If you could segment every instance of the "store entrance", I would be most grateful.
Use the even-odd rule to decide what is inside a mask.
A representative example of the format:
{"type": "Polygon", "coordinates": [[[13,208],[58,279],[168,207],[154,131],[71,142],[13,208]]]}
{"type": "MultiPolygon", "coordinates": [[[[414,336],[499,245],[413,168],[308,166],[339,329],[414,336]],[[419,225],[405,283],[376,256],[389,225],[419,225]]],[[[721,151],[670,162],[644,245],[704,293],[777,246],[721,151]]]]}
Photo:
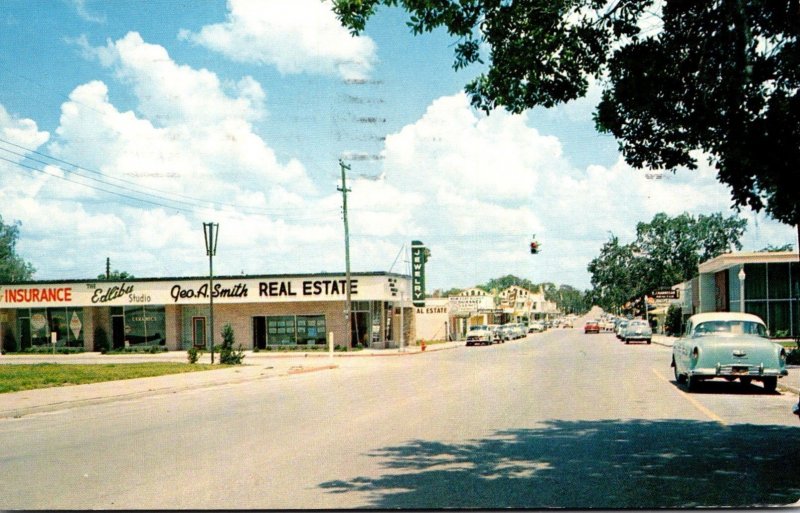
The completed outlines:
{"type": "Polygon", "coordinates": [[[369,312],[352,312],[351,321],[351,338],[352,346],[355,347],[360,346],[365,348],[370,346],[370,327],[371,325],[369,312]]]}
{"type": "Polygon", "coordinates": [[[125,323],[123,315],[112,315],[112,341],[113,349],[119,349],[125,347],[125,323]]]}

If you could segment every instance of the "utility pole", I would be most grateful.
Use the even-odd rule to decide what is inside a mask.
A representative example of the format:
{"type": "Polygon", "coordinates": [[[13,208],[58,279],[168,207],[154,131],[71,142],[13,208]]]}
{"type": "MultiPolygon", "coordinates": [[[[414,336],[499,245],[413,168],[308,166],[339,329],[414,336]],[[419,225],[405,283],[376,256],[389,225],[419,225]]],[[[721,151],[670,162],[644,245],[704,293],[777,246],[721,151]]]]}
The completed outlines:
{"type": "Polygon", "coordinates": [[[347,202],[347,193],[351,191],[346,186],[346,170],[350,171],[350,167],[344,164],[341,158],[339,161],[342,183],[341,187],[337,187],[338,191],[342,192],[343,200],[343,212],[345,243],[346,275],[346,300],[345,309],[346,333],[345,347],[352,348],[352,338],[351,311],[352,307],[351,300],[351,282],[350,265],[349,242],[349,232],[347,202]]]}
{"type": "Polygon", "coordinates": [[[110,257],[107,257],[106,264],[106,280],[110,280],[110,257]]]}

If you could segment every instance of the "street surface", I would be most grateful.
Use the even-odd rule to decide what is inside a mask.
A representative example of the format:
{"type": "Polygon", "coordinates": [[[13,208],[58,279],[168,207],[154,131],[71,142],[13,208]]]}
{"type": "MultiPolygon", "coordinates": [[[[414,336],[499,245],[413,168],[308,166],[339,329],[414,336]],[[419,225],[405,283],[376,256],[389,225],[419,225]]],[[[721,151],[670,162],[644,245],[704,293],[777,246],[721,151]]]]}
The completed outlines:
{"type": "Polygon", "coordinates": [[[0,509],[88,509],[481,508],[642,508],[714,506],[738,507],[794,504],[800,499],[800,424],[790,410],[797,397],[788,393],[765,394],[759,385],[713,382],[691,395],[675,384],[670,365],[671,348],[658,345],[622,344],[611,334],[585,335],[577,329],[552,330],[500,345],[468,347],[388,358],[339,358],[335,369],[122,400],[0,420],[0,509]]]}

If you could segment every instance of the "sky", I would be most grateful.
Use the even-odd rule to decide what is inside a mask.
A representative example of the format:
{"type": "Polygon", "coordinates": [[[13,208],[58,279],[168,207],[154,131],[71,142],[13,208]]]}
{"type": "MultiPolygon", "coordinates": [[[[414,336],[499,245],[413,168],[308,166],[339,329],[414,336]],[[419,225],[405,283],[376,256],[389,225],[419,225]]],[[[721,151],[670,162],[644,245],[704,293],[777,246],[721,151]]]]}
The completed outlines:
{"type": "MultiPolygon", "coordinates": [[[[471,287],[510,274],[533,281],[590,289],[589,264],[612,234],[625,243],[633,241],[637,222],[649,222],[655,214],[734,215],[729,191],[709,168],[662,173],[634,170],[623,162],[613,138],[596,132],[591,117],[602,91],[593,83],[586,98],[547,110],[538,108],[514,116],[501,109],[488,114],[472,109],[462,87],[483,68],[452,69],[454,42],[443,30],[414,37],[401,10],[381,8],[358,38],[340,26],[327,3],[319,0],[147,0],[3,0],[0,13],[0,211],[4,223],[19,222],[18,254],[36,267],[35,280],[95,279],[107,265],[140,278],[207,276],[203,222],[219,223],[219,240],[213,268],[218,275],[338,273],[346,269],[340,160],[346,165],[351,270],[409,273],[410,241],[421,240],[432,252],[426,270],[427,290],[471,287]],[[536,236],[542,252],[531,256],[528,243],[536,236]]],[[[747,251],[796,243],[794,229],[743,209],[748,225],[742,248],[747,251]]]]}

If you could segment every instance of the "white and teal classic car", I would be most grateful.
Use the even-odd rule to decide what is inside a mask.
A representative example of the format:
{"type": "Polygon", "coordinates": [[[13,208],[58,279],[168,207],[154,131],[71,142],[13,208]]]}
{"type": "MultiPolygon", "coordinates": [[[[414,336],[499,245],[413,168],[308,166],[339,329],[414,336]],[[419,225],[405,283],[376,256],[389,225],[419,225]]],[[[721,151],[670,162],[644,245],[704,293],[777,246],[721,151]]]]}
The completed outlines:
{"type": "Polygon", "coordinates": [[[757,315],[729,312],[695,314],[689,318],[684,334],[674,343],[672,364],[676,380],[692,392],[700,382],[710,379],[721,378],[731,381],[738,379],[743,384],[760,381],[767,392],[774,392],[779,378],[787,375],[785,348],[767,339],[767,331],[764,322],[757,315]]]}

